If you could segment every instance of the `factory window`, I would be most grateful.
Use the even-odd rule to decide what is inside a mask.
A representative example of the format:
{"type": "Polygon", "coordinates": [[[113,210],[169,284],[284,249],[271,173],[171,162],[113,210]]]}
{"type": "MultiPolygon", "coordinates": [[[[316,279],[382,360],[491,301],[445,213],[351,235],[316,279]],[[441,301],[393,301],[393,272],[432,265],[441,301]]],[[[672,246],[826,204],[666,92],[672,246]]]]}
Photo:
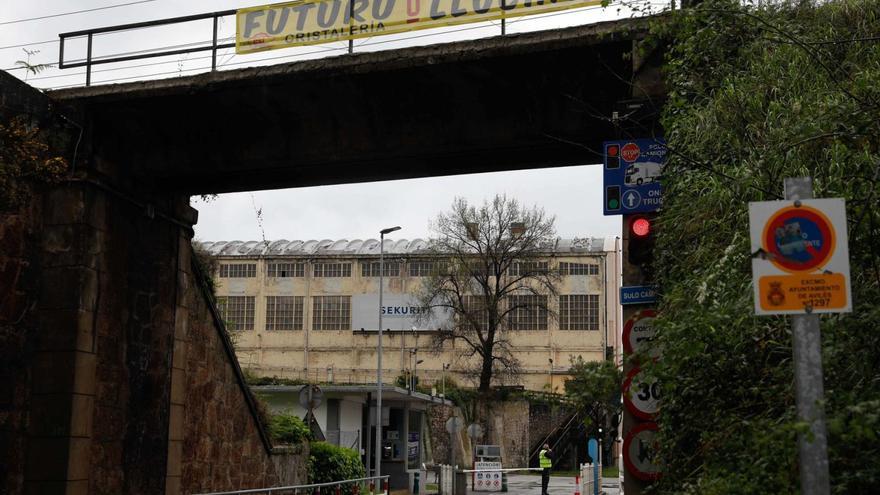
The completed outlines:
{"type": "Polygon", "coordinates": [[[272,278],[304,277],[304,263],[289,263],[269,262],[267,265],[267,276],[272,278]]]}
{"type": "Polygon", "coordinates": [[[508,328],[511,330],[546,330],[548,318],[547,305],[547,295],[512,295],[508,297],[508,328]]]}
{"type": "Polygon", "coordinates": [[[577,263],[559,262],[559,270],[561,275],[599,275],[599,265],[590,263],[577,263]]]}
{"type": "Polygon", "coordinates": [[[440,262],[436,263],[433,261],[409,261],[409,275],[412,277],[425,277],[435,275],[435,266],[438,271],[444,268],[440,262]]]}
{"type": "Polygon", "coordinates": [[[303,330],[303,296],[266,296],[266,330],[303,330]]]}
{"type": "Polygon", "coordinates": [[[312,328],[315,330],[346,330],[350,329],[351,311],[351,296],[313,296],[313,323],[312,328]]]}
{"type": "MultiPolygon", "coordinates": [[[[361,262],[361,277],[378,277],[380,272],[380,262],[361,262]]],[[[384,277],[400,277],[400,262],[394,261],[390,262],[386,261],[384,264],[384,277]]]]}
{"type": "Polygon", "coordinates": [[[516,277],[532,274],[547,272],[548,268],[548,262],[544,261],[530,261],[528,262],[516,262],[512,263],[508,271],[508,275],[516,277]]]}
{"type": "Polygon", "coordinates": [[[559,300],[559,314],[560,330],[599,330],[599,295],[562,295],[559,300]]]}
{"type": "Polygon", "coordinates": [[[217,305],[221,315],[229,330],[237,331],[254,330],[255,296],[226,296],[217,298],[217,305]]]}
{"type": "Polygon", "coordinates": [[[314,263],[313,277],[351,277],[351,263],[314,263]]]}
{"type": "Polygon", "coordinates": [[[256,277],[256,263],[242,264],[234,264],[220,263],[220,278],[251,278],[256,277]]]}
{"type": "Polygon", "coordinates": [[[475,296],[467,295],[463,297],[463,309],[465,314],[461,316],[467,326],[474,328],[478,327],[484,330],[488,327],[488,312],[485,306],[485,299],[481,296],[475,296]]]}

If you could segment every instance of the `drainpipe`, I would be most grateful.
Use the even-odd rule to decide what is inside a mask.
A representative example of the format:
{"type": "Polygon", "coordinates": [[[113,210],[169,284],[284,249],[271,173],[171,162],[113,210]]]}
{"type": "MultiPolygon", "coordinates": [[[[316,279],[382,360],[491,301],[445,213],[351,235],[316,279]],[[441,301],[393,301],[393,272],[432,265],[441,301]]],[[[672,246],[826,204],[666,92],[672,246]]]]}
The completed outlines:
{"type": "Polygon", "coordinates": [[[306,288],[303,306],[304,351],[304,361],[305,381],[309,384],[309,338],[311,329],[311,325],[307,325],[306,322],[310,321],[311,311],[311,297],[310,284],[313,272],[311,268],[313,259],[306,259],[304,268],[306,280],[306,288]]]}

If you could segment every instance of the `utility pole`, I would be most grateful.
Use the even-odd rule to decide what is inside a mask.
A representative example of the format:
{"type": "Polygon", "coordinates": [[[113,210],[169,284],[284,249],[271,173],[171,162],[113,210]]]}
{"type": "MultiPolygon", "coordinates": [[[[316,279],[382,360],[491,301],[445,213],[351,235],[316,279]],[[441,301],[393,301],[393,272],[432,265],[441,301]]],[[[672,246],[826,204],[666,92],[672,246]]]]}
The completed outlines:
{"type": "MultiPolygon", "coordinates": [[[[803,495],[826,495],[830,493],[830,480],[827,447],[827,432],[823,405],[824,393],[820,329],[818,314],[811,314],[809,306],[808,313],[792,315],[792,331],[796,397],[798,420],[809,424],[810,433],[801,432],[798,436],[801,488],[803,495]]],[[[784,183],[785,199],[795,201],[813,198],[811,177],[803,178],[785,178],[784,183]]]]}

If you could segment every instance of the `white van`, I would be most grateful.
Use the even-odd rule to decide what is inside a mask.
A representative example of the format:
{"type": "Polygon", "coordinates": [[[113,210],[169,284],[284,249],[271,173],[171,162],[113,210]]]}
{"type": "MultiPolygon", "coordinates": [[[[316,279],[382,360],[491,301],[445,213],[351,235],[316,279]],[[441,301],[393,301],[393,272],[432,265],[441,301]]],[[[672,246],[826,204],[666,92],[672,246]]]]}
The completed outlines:
{"type": "Polygon", "coordinates": [[[657,162],[637,162],[627,167],[625,174],[625,184],[628,186],[642,185],[644,183],[651,183],[659,179],[662,172],[662,164],[657,162]]]}

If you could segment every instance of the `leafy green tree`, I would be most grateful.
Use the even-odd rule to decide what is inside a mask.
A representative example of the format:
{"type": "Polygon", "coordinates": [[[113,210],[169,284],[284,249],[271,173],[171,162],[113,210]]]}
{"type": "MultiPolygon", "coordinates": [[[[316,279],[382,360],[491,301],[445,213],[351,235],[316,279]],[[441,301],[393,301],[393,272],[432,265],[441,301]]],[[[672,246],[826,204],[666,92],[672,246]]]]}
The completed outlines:
{"type": "Polygon", "coordinates": [[[610,446],[615,439],[614,430],[618,425],[618,416],[621,412],[621,401],[622,371],[611,361],[585,361],[579,356],[572,360],[570,371],[572,378],[565,381],[565,392],[582,416],[587,435],[602,439],[603,446],[610,446]]]}
{"type": "Polygon", "coordinates": [[[662,297],[657,340],[663,355],[653,370],[662,379],[664,396],[660,417],[659,455],[665,464],[664,476],[655,490],[660,493],[709,494],[798,493],[797,433],[806,427],[796,420],[789,319],[753,316],[747,202],[781,199],[783,177],[813,176],[816,197],[846,198],[854,307],[852,313],[821,318],[832,485],[834,493],[875,493],[880,483],[880,416],[880,339],[873,330],[880,322],[880,121],[880,1],[772,3],[759,8],[728,0],[708,0],[657,21],[653,34],[667,46],[666,80],[669,97],[661,118],[672,158],[664,172],[664,207],[658,227],[658,276],[662,297]]]}

